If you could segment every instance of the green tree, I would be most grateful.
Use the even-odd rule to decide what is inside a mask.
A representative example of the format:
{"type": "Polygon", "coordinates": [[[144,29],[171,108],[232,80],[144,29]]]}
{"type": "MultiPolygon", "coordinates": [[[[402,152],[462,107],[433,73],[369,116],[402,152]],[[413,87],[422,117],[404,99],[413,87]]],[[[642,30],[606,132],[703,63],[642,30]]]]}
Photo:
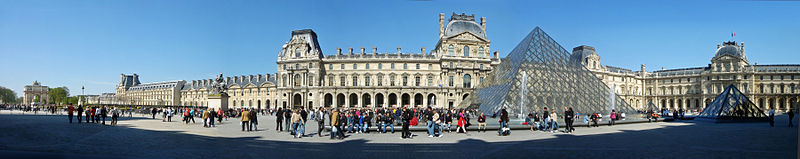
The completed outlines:
{"type": "Polygon", "coordinates": [[[19,97],[17,98],[16,99],[16,103],[19,104],[24,104],[21,102],[24,102],[24,98],[23,97],[19,97]]]}
{"type": "Polygon", "coordinates": [[[0,101],[2,101],[2,103],[16,103],[17,96],[15,92],[7,88],[0,86],[0,101]]]}
{"type": "Polygon", "coordinates": [[[66,101],[66,99],[69,95],[69,89],[66,87],[59,87],[55,88],[50,88],[49,91],[48,96],[49,94],[50,103],[48,104],[58,104],[65,103],[66,101]]]}

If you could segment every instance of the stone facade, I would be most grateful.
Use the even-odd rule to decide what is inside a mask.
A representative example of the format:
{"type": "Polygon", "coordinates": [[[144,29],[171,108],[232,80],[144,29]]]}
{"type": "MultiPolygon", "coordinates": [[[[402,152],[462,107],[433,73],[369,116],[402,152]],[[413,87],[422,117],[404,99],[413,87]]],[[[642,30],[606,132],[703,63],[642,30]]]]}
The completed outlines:
{"type": "Polygon", "coordinates": [[[29,105],[36,104],[47,104],[49,101],[49,88],[50,87],[41,85],[41,83],[37,81],[36,81],[31,85],[24,86],[23,104],[29,105]]]}
{"type": "Polygon", "coordinates": [[[573,49],[573,58],[581,58],[582,64],[594,73],[627,102],[636,108],[643,109],[651,102],[660,108],[694,110],[701,110],[723,91],[726,86],[733,84],[743,92],[758,106],[765,110],[771,108],[781,111],[786,111],[790,108],[797,109],[800,98],[800,65],[766,65],[750,64],[746,57],[744,43],[738,44],[734,42],[725,42],[717,46],[717,50],[709,65],[704,67],[697,67],[673,69],[663,69],[647,73],[644,63],[639,71],[635,71],[611,66],[603,66],[600,62],[600,56],[596,53],[594,48],[589,46],[580,46],[573,49]]]}

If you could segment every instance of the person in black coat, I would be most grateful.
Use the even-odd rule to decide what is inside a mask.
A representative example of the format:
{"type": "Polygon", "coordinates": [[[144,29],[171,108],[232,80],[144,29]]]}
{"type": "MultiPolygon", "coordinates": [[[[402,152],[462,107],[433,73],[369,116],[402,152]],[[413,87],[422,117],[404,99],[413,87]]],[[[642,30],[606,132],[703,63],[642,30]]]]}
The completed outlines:
{"type": "Polygon", "coordinates": [[[404,139],[408,138],[412,138],[412,136],[409,129],[410,121],[413,117],[413,115],[411,111],[409,111],[407,107],[403,107],[402,120],[402,138],[404,139]]]}
{"type": "Polygon", "coordinates": [[[291,111],[290,111],[285,108],[284,108],[285,110],[283,112],[284,119],[288,120],[285,123],[284,121],[285,125],[286,131],[291,132],[291,127],[288,125],[292,122],[288,121],[291,120],[291,111]]]}
{"type": "Polygon", "coordinates": [[[573,126],[572,126],[574,119],[574,112],[572,108],[568,108],[564,113],[564,116],[566,124],[566,128],[565,132],[570,133],[574,130],[573,126]]]}
{"type": "Polygon", "coordinates": [[[506,109],[507,108],[502,108],[501,112],[500,113],[500,117],[499,124],[500,122],[500,127],[498,131],[498,136],[506,135],[510,134],[510,129],[508,133],[509,134],[504,134],[503,128],[507,128],[508,126],[509,118],[508,113],[506,109]]]}
{"type": "Polygon", "coordinates": [[[276,120],[277,124],[276,127],[276,131],[283,131],[283,125],[282,127],[283,117],[283,109],[279,108],[278,109],[276,113],[275,112],[276,116],[276,120]]]}
{"type": "Polygon", "coordinates": [[[77,117],[78,123],[81,123],[82,119],[81,118],[83,117],[81,117],[83,113],[84,110],[82,106],[78,106],[77,111],[77,117]]]}

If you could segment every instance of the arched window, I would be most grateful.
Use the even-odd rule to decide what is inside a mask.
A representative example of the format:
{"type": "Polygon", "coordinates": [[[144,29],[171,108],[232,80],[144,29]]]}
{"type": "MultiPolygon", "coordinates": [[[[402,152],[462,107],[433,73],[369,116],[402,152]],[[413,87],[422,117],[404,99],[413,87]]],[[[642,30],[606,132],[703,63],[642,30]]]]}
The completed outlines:
{"type": "Polygon", "coordinates": [[[463,49],[464,57],[469,57],[469,47],[468,46],[464,46],[464,51],[463,49]]]}
{"type": "Polygon", "coordinates": [[[287,75],[283,75],[283,77],[282,82],[281,82],[283,87],[286,87],[287,77],[287,75]]]}
{"type": "Polygon", "coordinates": [[[448,50],[448,55],[453,56],[454,56],[454,46],[453,45],[449,45],[448,50]]]}
{"type": "Polygon", "coordinates": [[[471,88],[471,76],[469,74],[465,74],[463,80],[463,87],[466,88],[471,88]]]}
{"type": "Polygon", "coordinates": [[[484,57],[484,48],[482,47],[480,47],[478,51],[478,56],[480,57],[484,57]]]}
{"type": "Polygon", "coordinates": [[[301,53],[300,48],[296,48],[295,51],[295,57],[300,57],[301,55],[301,53]]]}
{"type": "Polygon", "coordinates": [[[296,86],[300,86],[302,80],[300,75],[298,74],[296,74],[294,78],[295,87],[296,86]]]}

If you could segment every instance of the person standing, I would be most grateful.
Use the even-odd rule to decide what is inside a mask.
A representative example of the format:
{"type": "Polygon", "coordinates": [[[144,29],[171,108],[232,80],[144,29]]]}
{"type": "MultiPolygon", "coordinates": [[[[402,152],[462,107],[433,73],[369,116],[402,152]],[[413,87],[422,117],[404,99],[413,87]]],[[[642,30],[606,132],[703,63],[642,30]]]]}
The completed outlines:
{"type": "Polygon", "coordinates": [[[77,117],[78,123],[79,123],[83,122],[81,120],[83,111],[84,111],[83,107],[79,105],[77,109],[77,117]]]}
{"type": "Polygon", "coordinates": [[[284,108],[285,112],[284,110],[283,116],[284,114],[284,119],[288,120],[285,123],[285,127],[287,131],[288,132],[292,132],[290,125],[291,121],[292,110],[287,108],[284,108]]]}
{"type": "MultiPolygon", "coordinates": [[[[250,124],[253,128],[253,131],[258,131],[257,127],[258,123],[258,119],[257,117],[258,113],[254,111],[251,111],[250,114],[250,124]]],[[[250,110],[255,110],[251,108],[250,110]]]]}
{"type": "Polygon", "coordinates": [[[571,133],[573,129],[572,125],[574,120],[574,113],[572,109],[573,108],[566,108],[565,106],[565,110],[564,114],[565,118],[566,128],[565,132],[567,133],[571,133]]]}
{"type": "Polygon", "coordinates": [[[505,107],[501,109],[500,116],[500,121],[499,119],[500,126],[498,132],[499,133],[498,136],[501,136],[510,135],[510,129],[508,129],[508,124],[509,118],[508,113],[505,107]],[[507,132],[504,131],[509,131],[507,132]],[[506,129],[508,130],[505,130],[506,129]]]}
{"type": "Polygon", "coordinates": [[[432,117],[434,129],[438,130],[438,135],[436,134],[433,135],[437,137],[441,137],[443,136],[441,127],[440,126],[441,124],[440,115],[438,111],[434,111],[433,113],[434,113],[432,117]]]}
{"type": "Polygon", "coordinates": [[[321,107],[315,112],[314,113],[314,119],[318,124],[318,133],[317,133],[319,137],[322,137],[321,134],[324,129],[324,118],[325,114],[322,107],[321,107]]]}
{"type": "Polygon", "coordinates": [[[208,126],[209,128],[209,121],[208,121],[210,114],[210,109],[208,110],[203,111],[201,118],[202,118],[204,126],[203,124],[203,126],[207,128],[208,126]]]}
{"type": "Polygon", "coordinates": [[[276,124],[277,122],[276,129],[274,130],[279,131],[283,131],[282,123],[283,121],[283,111],[285,111],[280,108],[279,107],[276,114],[275,112],[276,116],[276,124]]]}
{"type": "Polygon", "coordinates": [[[251,131],[251,128],[249,124],[250,120],[249,112],[245,109],[242,111],[241,122],[242,130],[240,131],[246,131],[244,130],[251,131]],[[245,129],[246,128],[248,129],[245,129]]]}
{"type": "Polygon", "coordinates": [[[155,108],[151,108],[152,119],[155,119],[155,115],[157,114],[157,109],[155,108]]]}
{"type": "Polygon", "coordinates": [[[112,122],[111,120],[111,125],[113,126],[117,125],[117,123],[120,112],[117,107],[114,107],[111,111],[112,117],[111,115],[112,122]]]}
{"type": "MultiPolygon", "coordinates": [[[[483,112],[482,114],[481,112],[481,114],[478,118],[479,125],[478,126],[479,131],[481,131],[485,132],[486,130],[486,117],[483,112]]],[[[440,130],[441,132],[441,129],[440,130]]]]}
{"type": "Polygon", "coordinates": [[[108,110],[106,106],[103,106],[101,109],[101,111],[100,115],[102,119],[102,125],[105,125],[106,118],[107,116],[108,110]]]}
{"type": "Polygon", "coordinates": [[[550,113],[550,117],[549,117],[551,121],[551,128],[550,126],[551,133],[556,132],[558,129],[559,128],[557,120],[558,118],[557,114],[555,110],[556,109],[558,108],[554,108],[554,110],[550,113]]]}
{"type": "Polygon", "coordinates": [[[340,130],[338,127],[339,118],[339,114],[338,110],[334,109],[333,109],[330,115],[330,120],[331,130],[330,139],[334,139],[337,137],[338,133],[340,130]]]}
{"type": "Polygon", "coordinates": [[[432,112],[431,107],[427,107],[425,111],[424,112],[424,118],[427,122],[426,121],[427,125],[428,137],[434,137],[434,125],[433,116],[434,116],[432,112]]]}
{"type": "MultiPolygon", "coordinates": [[[[610,115],[610,126],[613,126],[615,124],[615,120],[617,120],[617,115],[616,111],[612,109],[612,111],[610,115]]],[[[675,117],[677,117],[676,115],[675,117]]]]}
{"type": "Polygon", "coordinates": [[[218,115],[214,108],[211,108],[209,114],[209,127],[215,127],[215,117],[216,119],[218,115]]]}
{"type": "Polygon", "coordinates": [[[69,105],[68,108],[68,113],[69,123],[72,123],[73,119],[73,115],[74,107],[71,105],[69,105]]]}
{"type": "Polygon", "coordinates": [[[774,109],[770,108],[769,113],[769,120],[770,120],[769,122],[771,127],[774,127],[774,117],[775,113],[774,109]]]}
{"type": "Polygon", "coordinates": [[[405,106],[403,107],[402,118],[402,137],[403,139],[412,138],[412,136],[409,130],[409,126],[413,116],[410,110],[405,106]]]}
{"type": "Polygon", "coordinates": [[[794,114],[793,109],[790,109],[788,113],[787,113],[789,117],[789,127],[793,127],[793,122],[794,114]]]}

